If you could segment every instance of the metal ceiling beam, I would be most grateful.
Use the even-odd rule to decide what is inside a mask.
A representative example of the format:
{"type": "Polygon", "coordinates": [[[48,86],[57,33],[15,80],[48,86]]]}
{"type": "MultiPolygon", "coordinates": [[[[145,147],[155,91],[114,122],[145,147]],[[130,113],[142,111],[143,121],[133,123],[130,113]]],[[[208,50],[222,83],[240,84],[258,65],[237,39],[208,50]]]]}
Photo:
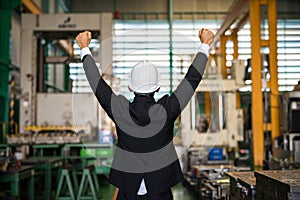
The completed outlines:
{"type": "Polygon", "coordinates": [[[238,33],[244,26],[249,20],[249,12],[247,12],[240,20],[236,26],[233,30],[231,34],[233,35],[238,33]]]}
{"type": "Polygon", "coordinates": [[[227,15],[224,20],[224,21],[220,28],[215,35],[214,40],[212,44],[212,46],[215,46],[218,41],[220,40],[220,36],[224,34],[237,19],[244,13],[249,13],[249,0],[235,0],[232,4],[227,15]]]}
{"type": "Polygon", "coordinates": [[[41,14],[42,12],[42,10],[31,0],[22,0],[23,5],[33,14],[41,14]]]}

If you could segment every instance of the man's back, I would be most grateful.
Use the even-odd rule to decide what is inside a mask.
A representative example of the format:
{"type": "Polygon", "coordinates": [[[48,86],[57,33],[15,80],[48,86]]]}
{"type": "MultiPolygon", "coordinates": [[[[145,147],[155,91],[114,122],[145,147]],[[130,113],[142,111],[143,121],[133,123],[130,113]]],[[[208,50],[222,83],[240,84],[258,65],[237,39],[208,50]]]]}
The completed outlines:
{"type": "Polygon", "coordinates": [[[112,166],[108,181],[120,189],[118,199],[133,199],[145,197],[145,199],[172,199],[172,194],[170,188],[182,180],[183,176],[174,146],[172,142],[173,134],[174,122],[189,101],[202,78],[207,61],[209,45],[213,39],[213,35],[208,29],[202,29],[199,33],[199,38],[203,43],[199,53],[195,57],[185,77],[174,92],[170,96],[166,95],[156,102],[151,94],[159,90],[157,71],[152,65],[137,66],[131,71],[131,75],[136,73],[135,69],[142,75],[140,76],[134,76],[130,81],[129,87],[136,92],[134,101],[130,103],[124,96],[115,94],[100,75],[97,67],[87,47],[91,39],[91,32],[86,32],[80,33],[76,38],[81,50],[81,56],[85,72],[92,89],[102,107],[108,115],[115,123],[118,136],[118,142],[116,149],[112,166]],[[144,69],[150,73],[145,73],[144,69]]]}

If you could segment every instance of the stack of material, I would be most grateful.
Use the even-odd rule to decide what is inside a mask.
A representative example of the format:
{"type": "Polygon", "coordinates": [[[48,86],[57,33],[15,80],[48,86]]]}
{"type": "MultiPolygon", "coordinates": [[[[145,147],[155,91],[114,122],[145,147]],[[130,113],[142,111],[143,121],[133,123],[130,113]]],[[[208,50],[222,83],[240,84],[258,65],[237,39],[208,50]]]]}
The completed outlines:
{"type": "Polygon", "coordinates": [[[299,200],[300,198],[300,170],[287,170],[285,171],[257,171],[255,172],[256,182],[256,199],[277,200],[299,200]]]}
{"type": "Polygon", "coordinates": [[[255,200],[255,192],[256,182],[253,170],[252,172],[227,172],[226,175],[230,177],[230,199],[233,200],[238,200],[242,199],[247,200],[255,200]]]}

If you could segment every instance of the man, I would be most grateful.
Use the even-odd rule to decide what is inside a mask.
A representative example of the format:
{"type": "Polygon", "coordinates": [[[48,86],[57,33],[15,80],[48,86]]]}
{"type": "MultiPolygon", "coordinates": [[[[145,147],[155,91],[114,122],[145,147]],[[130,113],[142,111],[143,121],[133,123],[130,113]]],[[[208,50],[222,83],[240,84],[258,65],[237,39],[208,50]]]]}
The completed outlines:
{"type": "Polygon", "coordinates": [[[117,200],[170,200],[174,199],[170,188],[183,180],[183,176],[174,146],[172,142],[173,134],[174,122],[189,101],[202,78],[208,57],[209,46],[212,42],[214,36],[212,32],[206,29],[201,29],[198,35],[202,43],[198,52],[188,70],[186,75],[173,94],[164,96],[155,102],[154,94],[160,90],[157,68],[149,62],[141,62],[134,66],[130,74],[129,85],[129,89],[134,92],[135,96],[133,101],[129,102],[124,96],[115,94],[102,78],[88,48],[91,38],[91,33],[87,31],[80,33],[76,38],[78,44],[81,50],[81,57],[86,75],[92,89],[99,102],[108,115],[115,122],[118,138],[118,142],[116,149],[112,166],[109,177],[109,182],[119,189],[117,200]]]}

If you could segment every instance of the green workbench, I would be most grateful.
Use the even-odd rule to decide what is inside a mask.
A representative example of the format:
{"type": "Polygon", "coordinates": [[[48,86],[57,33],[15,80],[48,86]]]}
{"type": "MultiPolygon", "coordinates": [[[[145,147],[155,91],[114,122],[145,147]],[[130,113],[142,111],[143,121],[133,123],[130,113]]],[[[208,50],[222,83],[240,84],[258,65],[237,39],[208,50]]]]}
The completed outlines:
{"type": "Polygon", "coordinates": [[[7,157],[16,152],[16,148],[21,146],[23,145],[17,144],[0,144],[0,155],[3,156],[7,157]]]}
{"type": "Polygon", "coordinates": [[[34,144],[33,146],[32,144],[33,154],[35,156],[42,157],[47,156],[49,155],[45,155],[45,151],[51,151],[52,153],[52,155],[50,155],[55,157],[61,155],[61,149],[62,149],[64,145],[62,144],[34,144]]]}
{"type": "Polygon", "coordinates": [[[103,157],[112,156],[113,150],[113,145],[111,144],[107,144],[89,143],[75,143],[73,144],[65,144],[62,149],[62,156],[76,156],[80,155],[82,149],[86,149],[95,154],[96,157],[103,157]]]}
{"type": "Polygon", "coordinates": [[[66,159],[64,160],[71,160],[71,162],[73,162],[77,160],[81,162],[78,162],[82,165],[79,167],[84,168],[85,165],[95,164],[96,172],[97,174],[101,174],[108,175],[108,174],[110,170],[110,165],[108,166],[100,166],[94,163],[100,160],[107,160],[108,158],[110,164],[114,153],[114,148],[113,144],[109,144],[87,143],[78,143],[76,144],[65,144],[63,148],[62,149],[62,155],[60,155],[66,159]]]}
{"type": "Polygon", "coordinates": [[[6,144],[0,144],[0,156],[7,156],[5,157],[9,156],[9,146],[6,144]]]}
{"type": "Polygon", "coordinates": [[[21,164],[24,166],[31,165],[35,167],[36,174],[39,173],[44,174],[45,176],[44,183],[45,189],[44,194],[44,198],[45,200],[49,200],[51,199],[52,183],[52,178],[53,172],[56,172],[58,178],[58,171],[61,167],[63,164],[63,159],[61,158],[42,158],[32,157],[34,158],[29,158],[25,160],[21,160],[21,164]]]}
{"type": "MultiPolygon", "coordinates": [[[[14,198],[20,199],[21,195],[20,193],[21,189],[21,185],[20,182],[22,181],[26,181],[27,192],[26,195],[28,200],[33,200],[34,198],[34,175],[35,173],[34,166],[21,166],[23,167],[10,169],[4,172],[0,172],[0,181],[1,183],[10,184],[10,192],[9,196],[12,197],[16,197],[14,198]]],[[[0,187],[0,191],[2,188],[4,187],[0,187]]]]}

